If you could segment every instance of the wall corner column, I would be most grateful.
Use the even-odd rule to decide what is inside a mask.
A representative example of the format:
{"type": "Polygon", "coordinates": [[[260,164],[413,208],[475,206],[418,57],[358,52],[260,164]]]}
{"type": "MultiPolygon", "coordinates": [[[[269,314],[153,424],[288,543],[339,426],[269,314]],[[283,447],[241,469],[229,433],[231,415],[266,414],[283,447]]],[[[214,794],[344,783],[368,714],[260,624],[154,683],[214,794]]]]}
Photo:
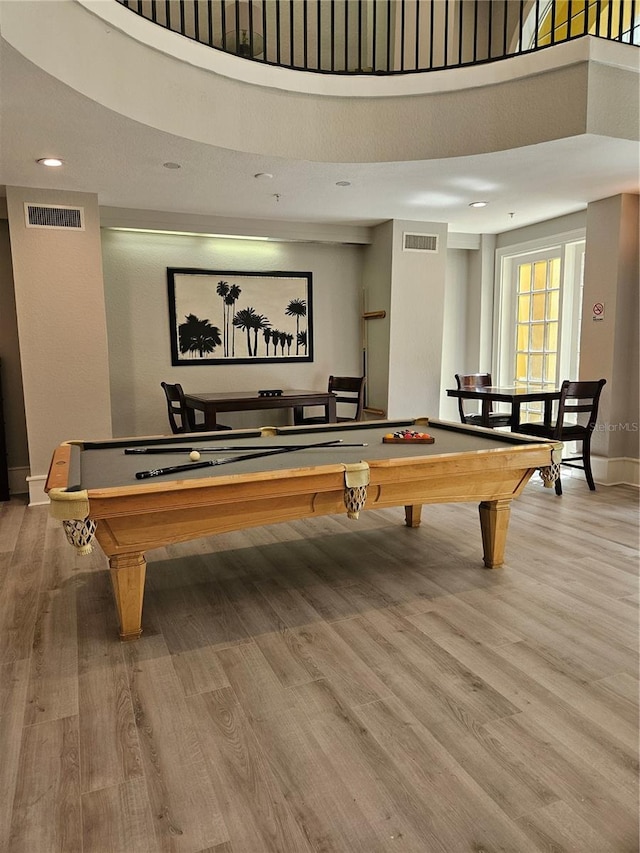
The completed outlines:
{"type": "Polygon", "coordinates": [[[64,440],[108,438],[111,434],[111,412],[107,336],[101,252],[99,208],[96,194],[7,186],[7,207],[13,268],[17,320],[30,466],[29,491],[31,504],[47,501],[43,489],[53,449],[64,440]],[[26,227],[25,203],[83,208],[84,229],[26,227]]]}

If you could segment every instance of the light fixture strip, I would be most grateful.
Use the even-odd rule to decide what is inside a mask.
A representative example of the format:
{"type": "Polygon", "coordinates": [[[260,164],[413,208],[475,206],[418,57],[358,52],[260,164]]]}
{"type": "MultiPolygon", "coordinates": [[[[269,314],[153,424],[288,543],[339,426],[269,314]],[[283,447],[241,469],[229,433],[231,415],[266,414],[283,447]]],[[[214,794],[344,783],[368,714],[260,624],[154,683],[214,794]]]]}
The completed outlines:
{"type": "Polygon", "coordinates": [[[150,229],[129,227],[107,226],[105,230],[111,230],[127,232],[169,235],[205,237],[227,239],[262,241],[268,241],[272,238],[265,236],[242,235],[211,233],[182,231],[155,229],[150,229]]]}

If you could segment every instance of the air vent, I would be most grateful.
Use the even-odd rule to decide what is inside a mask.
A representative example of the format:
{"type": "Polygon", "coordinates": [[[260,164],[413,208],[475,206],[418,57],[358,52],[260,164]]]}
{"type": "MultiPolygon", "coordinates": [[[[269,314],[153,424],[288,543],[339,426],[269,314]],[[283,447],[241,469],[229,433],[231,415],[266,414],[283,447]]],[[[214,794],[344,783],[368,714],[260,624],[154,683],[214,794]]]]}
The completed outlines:
{"type": "Polygon", "coordinates": [[[84,209],[80,207],[25,203],[25,219],[27,228],[40,228],[60,230],[84,230],[84,209]]]}
{"type": "Polygon", "coordinates": [[[435,253],[439,252],[438,245],[438,235],[403,232],[403,251],[435,253]]]}

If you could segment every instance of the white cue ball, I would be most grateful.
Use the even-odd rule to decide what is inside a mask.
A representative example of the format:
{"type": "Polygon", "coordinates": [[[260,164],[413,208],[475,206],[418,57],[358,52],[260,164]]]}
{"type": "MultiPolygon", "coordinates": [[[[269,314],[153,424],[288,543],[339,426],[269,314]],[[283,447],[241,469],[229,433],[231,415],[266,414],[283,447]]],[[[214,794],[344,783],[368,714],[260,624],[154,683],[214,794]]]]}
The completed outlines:
{"type": "Polygon", "coordinates": [[[200,453],[196,450],[194,450],[190,452],[189,456],[190,460],[195,461],[193,462],[200,460],[200,453]]]}

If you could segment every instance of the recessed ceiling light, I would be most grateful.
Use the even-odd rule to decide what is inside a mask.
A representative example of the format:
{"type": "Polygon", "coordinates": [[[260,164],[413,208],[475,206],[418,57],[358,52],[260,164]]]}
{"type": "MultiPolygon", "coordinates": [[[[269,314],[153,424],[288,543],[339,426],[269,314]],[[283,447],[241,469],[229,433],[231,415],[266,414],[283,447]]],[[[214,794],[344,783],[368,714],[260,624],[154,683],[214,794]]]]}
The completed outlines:
{"type": "Polygon", "coordinates": [[[488,201],[477,201],[469,204],[470,207],[476,208],[480,208],[484,207],[488,205],[488,201]]]}
{"type": "Polygon", "coordinates": [[[51,158],[41,158],[36,161],[38,164],[43,165],[49,167],[58,167],[63,165],[63,161],[57,158],[51,158]]]}
{"type": "Polygon", "coordinates": [[[273,178],[273,174],[264,172],[262,172],[254,174],[254,178],[259,179],[267,180],[273,178]]]}
{"type": "Polygon", "coordinates": [[[351,186],[351,182],[349,181],[338,181],[337,183],[336,181],[336,186],[346,187],[347,186],[351,186]]]}
{"type": "Polygon", "coordinates": [[[165,168],[174,170],[182,168],[180,167],[182,166],[178,163],[172,162],[165,162],[163,165],[165,168]]]}

